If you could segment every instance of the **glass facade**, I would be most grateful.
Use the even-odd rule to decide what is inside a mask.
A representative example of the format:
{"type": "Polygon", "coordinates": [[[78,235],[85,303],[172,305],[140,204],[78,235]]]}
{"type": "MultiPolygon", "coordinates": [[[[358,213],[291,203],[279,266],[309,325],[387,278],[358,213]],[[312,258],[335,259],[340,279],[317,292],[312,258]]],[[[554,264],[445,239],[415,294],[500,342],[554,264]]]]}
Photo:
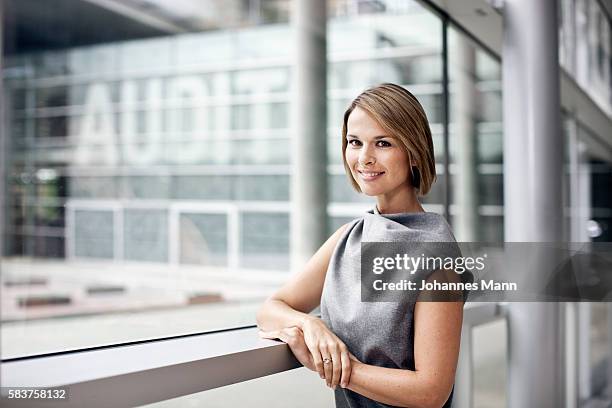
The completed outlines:
{"type": "MultiPolygon", "coordinates": [[[[8,177],[4,267],[10,280],[19,280],[23,273],[48,280],[43,292],[65,294],[70,300],[63,309],[27,310],[14,306],[24,294],[4,288],[5,320],[14,322],[3,326],[3,351],[11,356],[237,326],[252,323],[258,303],[289,276],[289,221],[291,181],[290,118],[292,61],[291,27],[284,11],[289,2],[276,2],[277,20],[269,21],[248,13],[249,24],[233,24],[206,31],[6,55],[4,83],[10,156],[5,166],[8,177]],[[140,328],[116,333],[111,339],[80,334],[80,340],[59,339],[42,344],[29,340],[29,350],[18,343],[40,324],[30,319],[36,316],[70,316],[88,311],[89,317],[70,319],[84,326],[115,310],[141,314],[144,322],[158,317],[151,309],[165,303],[167,307],[200,308],[203,322],[174,332],[162,326],[154,333],[140,328]],[[123,288],[106,298],[80,295],[79,289],[94,284],[123,288]],[[65,272],[53,275],[51,262],[60,262],[65,272]],[[193,305],[204,299],[215,299],[209,304],[193,305]],[[162,301],[150,303],[156,293],[162,301]]],[[[329,4],[328,50],[328,174],[330,185],[330,225],[335,228],[371,207],[373,201],[352,191],[341,162],[340,135],[342,114],[349,101],[365,88],[384,81],[405,85],[422,101],[432,124],[441,177],[426,201],[434,211],[443,208],[443,170],[442,23],[440,18],[415,2],[389,2],[382,8],[368,7],[366,2],[336,1],[329,4]]],[[[116,318],[118,328],[129,317],[116,318]]]]}
{"type": "Polygon", "coordinates": [[[559,54],[561,66],[566,70],[600,107],[608,116],[612,116],[612,21],[599,1],[589,0],[559,0],[559,54]]]}
{"type": "MultiPolygon", "coordinates": [[[[206,32],[18,55],[7,58],[8,72],[4,81],[10,106],[8,123],[13,155],[8,167],[11,188],[7,255],[79,259],[88,258],[172,263],[195,262],[201,257],[185,257],[171,246],[216,246],[219,257],[237,258],[234,267],[287,271],[288,215],[291,174],[289,116],[291,65],[289,24],[272,24],[237,30],[206,32]],[[231,205],[240,201],[235,223],[211,223],[207,229],[194,228],[188,215],[229,217],[231,205]],[[203,203],[195,214],[176,209],[188,201],[203,203]],[[211,242],[220,237],[228,239],[239,236],[234,253],[226,241],[222,246],[211,242]],[[278,202],[279,212],[260,212],[261,203],[278,202]],[[206,210],[204,203],[214,203],[227,209],[223,214],[206,210]],[[54,245],[36,245],[37,241],[60,240],[54,245]],[[43,211],[39,205],[42,200],[51,201],[43,211]],[[181,237],[180,242],[168,240],[168,236],[181,237]]],[[[341,2],[332,5],[329,33],[329,170],[332,203],[359,203],[371,201],[357,195],[348,184],[341,163],[339,135],[343,110],[352,97],[368,86],[385,81],[399,83],[411,89],[423,103],[433,127],[438,160],[444,156],[441,129],[441,20],[418,5],[380,10],[347,10],[341,2]]],[[[441,205],[440,182],[426,201],[441,205]]],[[[353,210],[334,217],[351,217],[357,210],[353,210]]]]}

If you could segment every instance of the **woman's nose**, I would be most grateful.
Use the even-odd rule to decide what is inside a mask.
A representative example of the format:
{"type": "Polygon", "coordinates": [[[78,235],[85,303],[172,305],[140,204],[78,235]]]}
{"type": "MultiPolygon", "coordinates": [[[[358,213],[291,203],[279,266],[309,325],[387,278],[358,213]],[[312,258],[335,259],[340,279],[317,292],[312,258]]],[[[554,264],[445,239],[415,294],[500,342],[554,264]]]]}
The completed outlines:
{"type": "Polygon", "coordinates": [[[365,147],[360,151],[359,158],[358,157],[359,163],[359,164],[363,166],[367,165],[371,165],[375,163],[376,162],[376,158],[372,151],[372,149],[365,147]]]}

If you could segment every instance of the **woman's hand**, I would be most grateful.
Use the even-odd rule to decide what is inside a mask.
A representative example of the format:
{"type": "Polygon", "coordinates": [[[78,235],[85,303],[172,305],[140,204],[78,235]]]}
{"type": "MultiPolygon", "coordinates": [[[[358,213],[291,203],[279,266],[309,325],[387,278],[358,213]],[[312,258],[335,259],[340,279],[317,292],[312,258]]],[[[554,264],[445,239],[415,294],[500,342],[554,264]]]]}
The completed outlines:
{"type": "Polygon", "coordinates": [[[286,343],[290,348],[297,360],[305,367],[312,371],[316,371],[313,358],[304,341],[303,332],[297,327],[289,327],[281,330],[268,332],[260,331],[259,332],[260,337],[270,339],[275,339],[277,338],[286,343]]]}
{"type": "Polygon", "coordinates": [[[318,319],[321,325],[315,321],[308,325],[304,325],[310,332],[310,337],[315,345],[312,349],[307,345],[306,336],[300,328],[296,327],[287,328],[277,331],[264,332],[260,331],[260,337],[273,339],[277,338],[288,344],[298,361],[311,370],[318,372],[321,378],[325,379],[328,386],[335,389],[339,382],[343,389],[347,387],[350,381],[351,365],[351,355],[343,342],[328,329],[323,322],[318,319]],[[319,361],[317,366],[317,359],[311,350],[315,351],[319,361]],[[322,361],[326,358],[330,358],[326,364],[322,361]],[[322,348],[325,354],[320,353],[322,348]],[[328,350],[337,350],[335,353],[328,350]],[[336,343],[332,342],[336,339],[336,343]]]}
{"type": "Polygon", "coordinates": [[[312,356],[316,370],[322,378],[326,380],[327,386],[334,388],[339,384],[345,389],[348,385],[350,380],[351,368],[351,363],[349,355],[349,351],[345,344],[329,329],[321,319],[310,316],[303,322],[302,329],[304,336],[304,340],[312,356]]]}

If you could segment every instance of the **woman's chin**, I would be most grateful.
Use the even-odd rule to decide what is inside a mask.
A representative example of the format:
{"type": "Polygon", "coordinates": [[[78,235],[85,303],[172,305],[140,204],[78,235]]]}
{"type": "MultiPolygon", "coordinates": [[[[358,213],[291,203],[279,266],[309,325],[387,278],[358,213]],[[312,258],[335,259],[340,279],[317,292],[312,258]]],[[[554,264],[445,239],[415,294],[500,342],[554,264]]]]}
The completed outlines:
{"type": "Polygon", "coordinates": [[[383,189],[379,188],[374,188],[371,186],[360,186],[361,190],[361,192],[367,196],[371,196],[371,197],[380,195],[384,192],[383,189]]]}

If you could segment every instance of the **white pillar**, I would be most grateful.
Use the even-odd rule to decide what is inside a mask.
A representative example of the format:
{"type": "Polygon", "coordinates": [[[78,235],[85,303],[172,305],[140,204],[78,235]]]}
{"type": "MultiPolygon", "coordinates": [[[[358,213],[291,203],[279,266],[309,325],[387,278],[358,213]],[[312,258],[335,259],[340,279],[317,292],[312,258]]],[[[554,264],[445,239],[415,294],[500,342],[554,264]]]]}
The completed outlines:
{"type": "Polygon", "coordinates": [[[478,202],[477,145],[475,119],[475,104],[476,98],[475,77],[476,59],[474,46],[462,35],[458,35],[456,46],[456,61],[455,106],[453,118],[453,133],[456,141],[455,168],[454,180],[455,184],[454,193],[457,210],[455,228],[455,232],[459,241],[470,242],[478,241],[478,202]]]}
{"type": "Polygon", "coordinates": [[[326,74],[327,70],[326,49],[326,23],[327,17],[325,0],[294,0],[292,21],[295,38],[295,48],[292,89],[292,113],[291,118],[292,140],[291,211],[291,265],[293,271],[299,270],[326,239],[327,231],[327,102],[326,92],[327,86],[326,74]]]}
{"type": "MultiPolygon", "coordinates": [[[[562,238],[562,181],[563,139],[561,131],[558,48],[557,1],[505,0],[503,6],[504,30],[502,60],[503,71],[505,240],[509,242],[551,242],[562,238]]],[[[552,408],[564,406],[564,335],[561,309],[559,303],[512,303],[509,308],[509,408],[530,407],[552,408]]]]}

